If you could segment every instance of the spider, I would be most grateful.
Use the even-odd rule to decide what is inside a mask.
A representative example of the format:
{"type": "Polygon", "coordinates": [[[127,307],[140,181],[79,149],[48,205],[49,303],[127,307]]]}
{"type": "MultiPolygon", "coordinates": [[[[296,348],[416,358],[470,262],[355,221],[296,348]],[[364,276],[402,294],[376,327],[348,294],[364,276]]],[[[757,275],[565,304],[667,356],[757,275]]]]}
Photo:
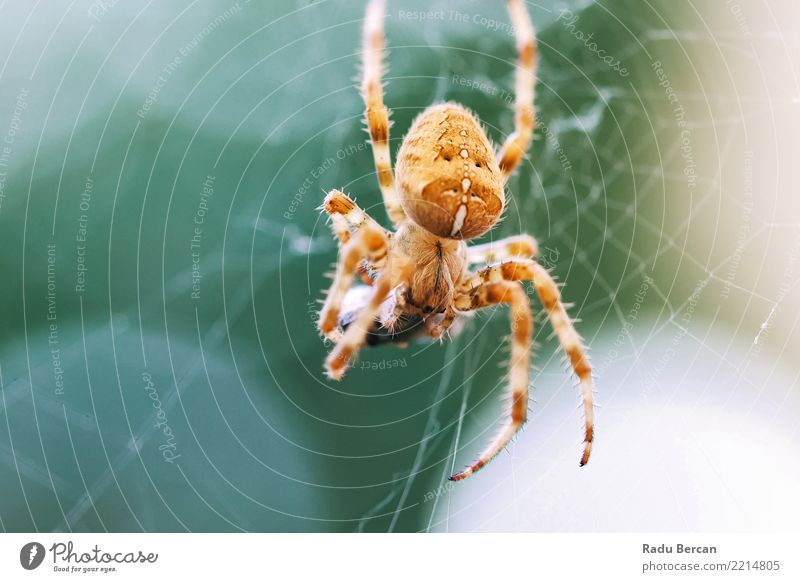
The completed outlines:
{"type": "Polygon", "coordinates": [[[547,270],[534,260],[539,245],[530,235],[520,235],[469,247],[466,242],[487,233],[499,220],[506,205],[504,189],[509,177],[524,157],[534,131],[534,93],[537,45],[530,18],[522,0],[506,0],[515,35],[518,65],[515,74],[515,128],[497,154],[476,116],[458,103],[447,102],[430,106],[416,117],[397,154],[396,168],[392,169],[389,145],[389,109],[384,105],[381,74],[385,40],[383,26],[386,0],[369,0],[363,31],[363,73],[361,88],[378,181],[384,204],[395,231],[386,230],[340,190],[329,191],[323,205],[339,243],[339,256],[333,280],[319,315],[319,331],[336,344],[324,362],[328,377],[339,381],[364,343],[399,342],[424,334],[439,340],[463,316],[472,311],[500,304],[509,305],[512,332],[509,378],[510,418],[474,463],[448,478],[455,481],[471,476],[504,449],[526,420],[533,321],[532,311],[522,281],[531,281],[578,379],[586,426],[581,466],[588,462],[593,440],[593,394],[591,370],[585,350],[561,300],[559,288],[547,270]],[[352,286],[357,272],[365,284],[352,286]],[[472,272],[470,265],[483,265],[472,272]]]}

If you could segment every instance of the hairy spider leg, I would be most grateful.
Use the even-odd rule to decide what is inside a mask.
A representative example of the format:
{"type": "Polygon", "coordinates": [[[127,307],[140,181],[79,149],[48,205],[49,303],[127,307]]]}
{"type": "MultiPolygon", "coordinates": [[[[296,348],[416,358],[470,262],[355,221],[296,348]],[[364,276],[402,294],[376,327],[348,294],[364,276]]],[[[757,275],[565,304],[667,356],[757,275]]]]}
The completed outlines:
{"type": "Polygon", "coordinates": [[[382,230],[367,224],[357,231],[348,242],[341,247],[335,275],[319,317],[318,325],[321,332],[327,337],[335,341],[339,340],[336,332],[339,314],[344,296],[352,284],[354,273],[362,260],[366,259],[369,263],[384,266],[388,252],[387,239],[382,230]]]}
{"type": "Polygon", "coordinates": [[[511,257],[534,258],[538,253],[538,244],[534,237],[526,234],[512,236],[483,244],[469,246],[467,249],[467,259],[470,264],[485,264],[505,259],[511,257]]]}
{"type": "MultiPolygon", "coordinates": [[[[590,364],[580,337],[567,313],[561,298],[558,286],[546,269],[534,261],[527,259],[511,259],[489,266],[467,278],[461,286],[457,301],[467,307],[467,300],[480,306],[480,300],[476,299],[484,288],[504,282],[532,281],[558,339],[569,359],[572,367],[580,383],[580,393],[585,423],[584,450],[580,460],[581,467],[588,463],[593,442],[594,430],[593,399],[593,384],[590,364]]],[[[473,465],[460,473],[453,476],[453,480],[463,479],[476,471],[494,457],[507,443],[519,427],[515,422],[512,410],[512,422],[502,430],[490,446],[473,465]]],[[[512,371],[514,365],[512,352],[512,371]]]]}
{"type": "Polygon", "coordinates": [[[509,304],[511,324],[511,357],[509,375],[509,390],[511,398],[511,411],[509,420],[475,462],[460,472],[448,478],[454,481],[461,480],[471,475],[484,466],[503,450],[524,423],[527,417],[528,390],[530,357],[533,327],[533,320],[529,300],[521,283],[514,281],[499,281],[481,285],[456,297],[456,308],[462,311],[474,310],[502,303],[509,304]]]}
{"type": "Polygon", "coordinates": [[[530,143],[535,123],[534,103],[535,93],[536,63],[537,42],[530,18],[522,0],[508,0],[507,3],[516,40],[517,62],[515,77],[515,128],[513,133],[507,138],[498,155],[498,164],[506,180],[521,162],[530,143]]]}
{"type": "MultiPolygon", "coordinates": [[[[334,189],[327,194],[321,208],[331,217],[331,228],[341,244],[346,244],[354,234],[366,225],[388,234],[366,211],[362,209],[349,197],[341,191],[334,189]]],[[[358,275],[365,284],[371,286],[373,281],[370,275],[370,269],[374,271],[380,270],[383,264],[368,264],[363,260],[358,265],[358,275]]]]}
{"type": "Polygon", "coordinates": [[[370,137],[378,181],[387,213],[396,228],[407,219],[396,190],[389,145],[390,127],[390,110],[384,105],[383,98],[382,76],[385,41],[383,22],[385,14],[385,0],[371,0],[367,7],[363,33],[363,66],[361,91],[365,106],[365,120],[370,137]]]}

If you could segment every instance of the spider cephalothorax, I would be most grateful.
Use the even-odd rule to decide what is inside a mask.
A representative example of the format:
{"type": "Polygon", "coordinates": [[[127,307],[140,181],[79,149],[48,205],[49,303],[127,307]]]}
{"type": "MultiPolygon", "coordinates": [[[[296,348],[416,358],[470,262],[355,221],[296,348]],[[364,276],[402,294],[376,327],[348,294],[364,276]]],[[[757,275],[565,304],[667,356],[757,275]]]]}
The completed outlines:
{"type": "Polygon", "coordinates": [[[328,376],[340,380],[353,357],[365,343],[403,342],[423,334],[439,339],[468,312],[499,304],[509,304],[511,315],[511,358],[509,376],[511,408],[508,422],[476,461],[450,479],[461,480],[478,470],[503,449],[527,418],[529,372],[533,322],[529,300],[521,282],[531,280],[578,378],[585,417],[585,445],[581,465],[588,461],[593,439],[592,379],[590,367],[579,337],[561,301],[559,290],[549,273],[533,259],[538,251],[536,241],[526,234],[468,247],[466,241],[485,234],[497,223],[505,207],[505,183],[524,156],[531,139],[534,121],[535,35],[522,0],[507,0],[517,41],[515,128],[497,155],[476,116],[458,103],[442,103],[428,108],[415,119],[398,152],[396,169],[393,173],[389,148],[389,112],[383,102],[381,78],[385,0],[369,1],[364,30],[364,72],[362,88],[379,185],[394,231],[385,230],[345,194],[335,189],[328,194],[323,205],[341,245],[336,274],[320,314],[319,329],[337,344],[325,362],[328,376]],[[356,271],[360,273],[365,285],[352,287],[356,271]],[[472,272],[469,266],[483,264],[483,268],[472,272]]]}

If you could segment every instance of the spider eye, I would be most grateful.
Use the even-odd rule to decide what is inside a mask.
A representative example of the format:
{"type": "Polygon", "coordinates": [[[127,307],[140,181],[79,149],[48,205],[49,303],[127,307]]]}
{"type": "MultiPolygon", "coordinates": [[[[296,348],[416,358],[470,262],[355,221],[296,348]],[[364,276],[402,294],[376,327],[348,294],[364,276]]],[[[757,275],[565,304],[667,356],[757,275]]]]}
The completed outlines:
{"type": "Polygon", "coordinates": [[[451,156],[447,155],[445,157],[444,155],[444,160],[448,162],[452,160],[451,156]]]}

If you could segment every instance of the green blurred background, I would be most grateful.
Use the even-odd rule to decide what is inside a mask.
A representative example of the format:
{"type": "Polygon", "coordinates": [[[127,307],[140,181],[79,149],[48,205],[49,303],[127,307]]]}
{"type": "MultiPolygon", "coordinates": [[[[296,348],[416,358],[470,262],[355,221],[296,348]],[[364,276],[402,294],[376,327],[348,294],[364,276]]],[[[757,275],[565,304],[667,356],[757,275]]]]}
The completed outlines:
{"type": "MultiPolygon", "coordinates": [[[[800,479],[778,461],[798,430],[796,289],[800,216],[783,172],[795,172],[790,151],[778,147],[797,127],[794,118],[780,119],[800,90],[782,66],[788,50],[777,43],[758,44],[783,18],[712,2],[583,1],[527,3],[540,38],[536,140],[524,168],[511,180],[508,216],[486,240],[523,232],[535,234],[593,353],[600,404],[596,455],[589,467],[579,471],[580,423],[576,392],[545,320],[538,316],[532,419],[510,451],[477,476],[453,488],[444,478],[479,451],[501,419],[508,325],[504,311],[478,316],[453,343],[367,349],[343,382],[331,383],[321,372],[327,347],[315,332],[315,316],[337,248],[318,207],[327,189],[342,188],[386,224],[361,118],[363,108],[356,86],[364,3],[339,1],[21,2],[0,3],[0,153],[0,242],[2,254],[0,357],[0,525],[6,531],[302,531],[775,529],[797,522],[798,502],[783,503],[800,479]],[[767,508],[738,483],[761,460],[752,492],[782,481],[767,508]],[[738,447],[692,457],[721,443],[738,447]]],[[[512,131],[514,41],[503,2],[389,1],[386,26],[389,44],[386,101],[393,110],[393,152],[416,114],[436,101],[457,100],[477,112],[495,143],[512,131]]]]}

